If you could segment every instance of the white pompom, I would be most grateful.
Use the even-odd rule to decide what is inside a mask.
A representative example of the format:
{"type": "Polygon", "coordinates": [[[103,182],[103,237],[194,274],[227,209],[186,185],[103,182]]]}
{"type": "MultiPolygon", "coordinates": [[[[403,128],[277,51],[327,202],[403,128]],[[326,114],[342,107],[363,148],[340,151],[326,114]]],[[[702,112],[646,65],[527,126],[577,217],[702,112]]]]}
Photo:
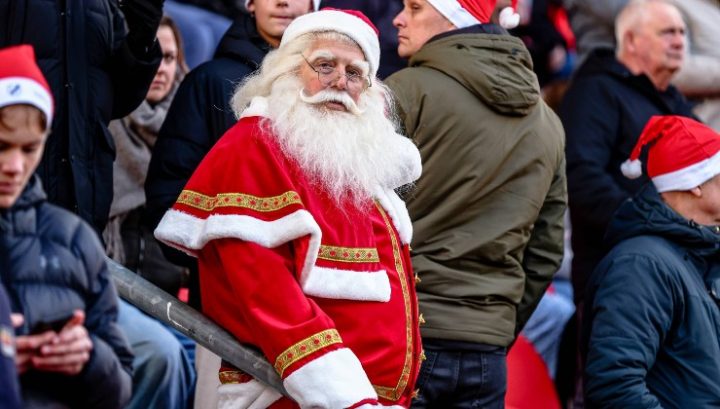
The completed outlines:
{"type": "Polygon", "coordinates": [[[640,160],[636,159],[637,160],[627,160],[621,164],[621,171],[623,175],[630,179],[634,179],[639,178],[642,174],[642,166],[640,160]]]}
{"type": "Polygon", "coordinates": [[[520,15],[516,13],[512,7],[505,7],[500,11],[499,16],[499,23],[503,28],[508,29],[512,29],[518,26],[520,22],[520,15]]]}

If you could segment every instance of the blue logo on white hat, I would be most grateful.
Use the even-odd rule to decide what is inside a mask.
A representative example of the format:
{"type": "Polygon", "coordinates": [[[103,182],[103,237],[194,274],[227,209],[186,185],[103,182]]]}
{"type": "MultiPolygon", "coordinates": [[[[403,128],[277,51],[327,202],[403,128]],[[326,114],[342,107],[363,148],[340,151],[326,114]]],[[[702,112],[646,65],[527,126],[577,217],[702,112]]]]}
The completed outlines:
{"type": "Polygon", "coordinates": [[[13,96],[14,96],[20,93],[21,89],[21,84],[17,83],[13,83],[9,84],[7,89],[9,94],[13,96]]]}

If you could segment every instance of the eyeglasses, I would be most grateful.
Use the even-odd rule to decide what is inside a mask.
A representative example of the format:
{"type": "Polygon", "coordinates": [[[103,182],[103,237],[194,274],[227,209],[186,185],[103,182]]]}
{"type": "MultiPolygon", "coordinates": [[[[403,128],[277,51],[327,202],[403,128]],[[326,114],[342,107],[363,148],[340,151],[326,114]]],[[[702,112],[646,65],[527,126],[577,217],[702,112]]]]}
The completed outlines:
{"type": "Polygon", "coordinates": [[[301,54],[304,60],[313,71],[317,73],[319,81],[323,87],[328,87],[342,75],[346,77],[348,90],[356,92],[364,90],[372,85],[370,78],[364,76],[360,70],[352,69],[341,74],[336,66],[328,62],[322,62],[312,65],[305,56],[301,54]]]}

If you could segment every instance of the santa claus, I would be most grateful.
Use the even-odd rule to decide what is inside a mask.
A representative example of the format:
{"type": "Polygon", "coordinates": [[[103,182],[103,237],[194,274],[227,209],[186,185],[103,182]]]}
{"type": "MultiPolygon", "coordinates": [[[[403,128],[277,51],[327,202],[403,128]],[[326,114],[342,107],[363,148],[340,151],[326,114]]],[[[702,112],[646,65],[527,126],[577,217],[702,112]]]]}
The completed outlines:
{"type": "Polygon", "coordinates": [[[389,90],[376,78],[379,61],[378,32],[365,16],[355,11],[327,9],[296,18],[288,27],[278,49],[268,54],[259,72],[245,81],[234,95],[233,104],[240,119],[206,156],[170,211],[166,213],[155,233],[159,239],[198,258],[204,312],[243,342],[259,347],[276,369],[293,400],[287,399],[240,371],[223,366],[220,373],[219,407],[333,408],[409,407],[422,353],[418,330],[419,318],[408,246],[413,231],[404,203],[394,191],[415,181],[421,173],[419,152],[410,140],[397,133],[389,90]]]}

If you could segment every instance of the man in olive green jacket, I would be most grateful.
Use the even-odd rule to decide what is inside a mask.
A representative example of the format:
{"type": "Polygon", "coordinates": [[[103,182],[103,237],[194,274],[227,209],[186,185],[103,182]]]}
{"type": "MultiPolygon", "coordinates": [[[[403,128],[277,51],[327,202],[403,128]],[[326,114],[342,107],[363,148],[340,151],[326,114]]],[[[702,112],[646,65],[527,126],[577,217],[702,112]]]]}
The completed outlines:
{"type": "Polygon", "coordinates": [[[426,323],[421,327],[427,359],[419,377],[419,398],[412,407],[502,407],[505,390],[505,352],[532,313],[559,266],[563,255],[563,218],[567,201],[564,154],[564,133],[560,121],[542,100],[529,53],[523,43],[499,26],[487,23],[495,1],[409,0],[393,22],[399,30],[399,55],[410,58],[409,66],[388,78],[386,83],[396,95],[399,114],[407,132],[420,148],[424,171],[413,193],[406,198],[414,228],[413,259],[421,312],[426,323]]]}

